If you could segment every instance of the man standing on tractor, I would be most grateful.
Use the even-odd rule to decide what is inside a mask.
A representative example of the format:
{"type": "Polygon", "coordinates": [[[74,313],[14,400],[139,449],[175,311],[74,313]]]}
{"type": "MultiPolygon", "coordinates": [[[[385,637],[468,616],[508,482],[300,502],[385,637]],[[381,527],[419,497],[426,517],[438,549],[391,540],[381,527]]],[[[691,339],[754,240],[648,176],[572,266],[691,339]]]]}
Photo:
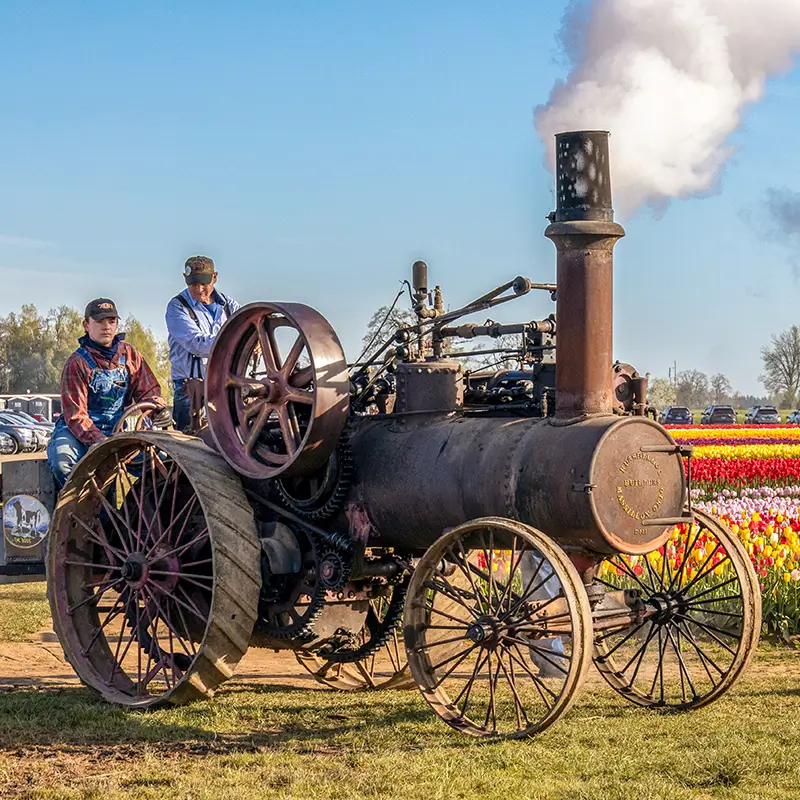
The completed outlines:
{"type": "Polygon", "coordinates": [[[240,306],[233,299],[222,294],[215,288],[218,276],[212,258],[200,255],[191,257],[185,262],[184,275],[187,288],[169,302],[166,311],[166,323],[168,331],[169,354],[174,392],[173,415],[177,429],[187,433],[190,428],[192,403],[190,397],[194,396],[196,405],[201,404],[206,366],[214,341],[223,324],[240,306]]]}
{"type": "Polygon", "coordinates": [[[79,339],[80,347],[66,360],[61,377],[62,414],[56,423],[47,451],[48,461],[59,489],[91,445],[104,440],[111,434],[127,407],[135,403],[150,401],[159,409],[152,421],[157,425],[169,424],[170,416],[158,382],[142,355],[131,345],[124,341],[125,335],[118,333],[119,317],[114,302],[106,298],[97,298],[86,306],[83,324],[85,335],[79,339]]]}

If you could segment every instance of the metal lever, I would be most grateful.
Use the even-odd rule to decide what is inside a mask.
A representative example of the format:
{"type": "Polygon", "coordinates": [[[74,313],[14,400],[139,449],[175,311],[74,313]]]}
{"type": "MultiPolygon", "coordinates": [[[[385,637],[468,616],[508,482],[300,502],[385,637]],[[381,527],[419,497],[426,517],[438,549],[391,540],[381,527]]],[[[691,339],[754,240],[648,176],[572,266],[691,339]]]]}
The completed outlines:
{"type": "Polygon", "coordinates": [[[641,452],[653,452],[671,454],[678,454],[685,458],[690,458],[693,454],[693,445],[684,445],[676,444],[674,445],[643,445],[639,448],[641,452]]]}
{"type": "Polygon", "coordinates": [[[675,525],[693,522],[693,517],[689,516],[683,516],[681,517],[675,517],[657,518],[641,520],[641,524],[644,526],[662,526],[675,525]]]}

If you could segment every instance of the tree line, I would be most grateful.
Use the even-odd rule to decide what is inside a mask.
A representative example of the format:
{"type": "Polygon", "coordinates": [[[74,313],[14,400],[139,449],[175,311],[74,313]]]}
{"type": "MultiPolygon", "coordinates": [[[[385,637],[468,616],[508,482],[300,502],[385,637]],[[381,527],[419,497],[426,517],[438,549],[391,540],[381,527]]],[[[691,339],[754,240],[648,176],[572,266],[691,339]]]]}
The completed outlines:
{"type": "MultiPolygon", "coordinates": [[[[45,314],[39,312],[34,304],[25,304],[19,311],[0,318],[0,394],[59,393],[61,371],[67,358],[78,346],[78,340],[84,333],[82,325],[83,315],[77,309],[67,306],[52,309],[45,314]]],[[[145,326],[132,314],[120,323],[120,331],[126,333],[126,340],[140,351],[157,376],[165,396],[171,393],[167,342],[156,338],[151,329],[145,326]]]]}
{"type": "MultiPolygon", "coordinates": [[[[78,338],[83,335],[82,314],[75,308],[63,305],[42,315],[33,304],[25,304],[19,311],[0,318],[0,394],[58,393],[61,371],[67,358],[76,348],[78,338]]],[[[762,371],[759,377],[769,396],[758,397],[734,391],[728,378],[722,373],[711,375],[692,369],[678,373],[676,382],[657,377],[650,380],[648,400],[659,409],[669,405],[684,405],[690,408],[700,408],[710,404],[730,404],[740,408],[770,402],[782,408],[797,408],[800,389],[800,327],[794,326],[772,337],[769,344],[761,349],[762,371]]],[[[157,337],[132,314],[120,323],[120,330],[126,333],[126,339],[140,351],[156,374],[165,396],[171,392],[167,342],[157,337]]],[[[399,328],[413,324],[415,317],[410,310],[380,307],[369,321],[363,343],[366,350],[399,328]]],[[[488,366],[493,357],[487,356],[484,364],[476,358],[470,367],[488,366]]],[[[504,342],[493,345],[508,346],[513,344],[504,342]]]]}
{"type": "Polygon", "coordinates": [[[800,385],[800,327],[792,326],[787,330],[772,336],[769,344],[761,348],[762,371],[758,378],[768,392],[765,396],[744,395],[733,390],[727,377],[720,373],[710,376],[694,369],[679,372],[674,383],[664,378],[651,379],[648,391],[648,400],[659,409],[669,405],[682,405],[691,408],[702,408],[709,404],[729,404],[739,408],[744,408],[754,405],[771,403],[779,408],[798,408],[800,385]]]}

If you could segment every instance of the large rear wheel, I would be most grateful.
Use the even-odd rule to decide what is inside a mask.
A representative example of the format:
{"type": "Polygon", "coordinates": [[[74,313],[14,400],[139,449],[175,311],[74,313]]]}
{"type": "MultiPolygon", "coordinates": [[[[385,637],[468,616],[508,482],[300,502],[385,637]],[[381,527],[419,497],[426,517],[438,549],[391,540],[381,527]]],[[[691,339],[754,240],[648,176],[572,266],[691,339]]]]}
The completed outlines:
{"type": "Polygon", "coordinates": [[[82,681],[111,703],[138,708],[184,702],[210,694],[229,677],[248,646],[256,618],[260,580],[259,546],[252,511],[243,494],[239,479],[219,456],[197,440],[180,434],[141,433],[116,435],[92,449],[73,471],[60,496],[52,521],[48,557],[48,592],[54,627],[68,659],[82,681]]]}

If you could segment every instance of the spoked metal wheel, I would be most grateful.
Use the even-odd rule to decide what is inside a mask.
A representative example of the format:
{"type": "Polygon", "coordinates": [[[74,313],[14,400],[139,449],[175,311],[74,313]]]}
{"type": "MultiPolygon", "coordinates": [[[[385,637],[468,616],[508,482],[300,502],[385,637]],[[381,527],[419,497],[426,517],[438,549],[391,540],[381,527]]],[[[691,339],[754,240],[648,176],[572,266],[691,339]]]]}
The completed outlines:
{"type": "Polygon", "coordinates": [[[347,418],[349,398],[349,381],[343,350],[331,326],[317,311],[305,305],[292,303],[253,303],[242,308],[229,319],[214,344],[207,371],[206,390],[208,423],[221,453],[237,471],[249,477],[264,479],[284,475],[304,475],[322,467],[335,448],[347,418]]]}
{"type": "MultiPolygon", "coordinates": [[[[415,688],[416,684],[410,674],[405,653],[405,648],[396,627],[390,634],[387,642],[381,649],[360,661],[344,663],[334,661],[310,652],[296,651],[297,660],[318,682],[335,689],[345,691],[374,690],[406,690],[415,688]]],[[[389,597],[378,597],[371,600],[369,616],[377,623],[385,618],[389,603],[389,597]]],[[[366,643],[369,637],[369,625],[365,625],[354,645],[356,647],[366,643]]]]}
{"type": "Polygon", "coordinates": [[[222,459],[197,440],[175,434],[141,433],[116,435],[91,450],[74,471],[63,489],[52,521],[48,557],[48,593],[54,626],[67,658],[82,681],[111,702],[138,708],[189,701],[209,694],[231,675],[249,643],[256,617],[260,582],[260,552],[252,513],[237,478],[222,459]]]}
{"type": "MultiPolygon", "coordinates": [[[[726,527],[705,512],[693,511],[694,523],[679,526],[662,548],[645,556],[616,556],[600,564],[596,580],[605,586],[613,603],[614,591],[627,590],[635,612],[626,624],[616,627],[610,618],[606,629],[600,629],[597,619],[593,660],[603,678],[626,699],[641,706],[656,708],[693,709],[714,701],[737,681],[757,645],[761,621],[761,598],[757,579],[743,545],[726,527]]],[[[595,612],[614,615],[610,608],[602,612],[605,600],[595,612]]]]}
{"type": "Polygon", "coordinates": [[[588,669],[591,649],[591,615],[586,593],[577,571],[563,552],[542,532],[506,518],[479,518],[452,529],[429,548],[414,571],[406,601],[404,633],[410,670],[425,699],[445,722],[459,731],[480,737],[517,738],[533,735],[553,723],[573,702],[588,669]]]}

